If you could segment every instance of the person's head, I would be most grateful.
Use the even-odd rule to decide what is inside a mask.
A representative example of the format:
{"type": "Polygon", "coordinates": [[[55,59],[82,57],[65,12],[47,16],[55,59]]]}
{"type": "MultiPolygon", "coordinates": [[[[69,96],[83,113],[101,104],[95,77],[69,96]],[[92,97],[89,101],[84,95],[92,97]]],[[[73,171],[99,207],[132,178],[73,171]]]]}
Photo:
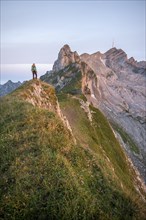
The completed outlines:
{"type": "Polygon", "coordinates": [[[35,63],[33,63],[33,66],[35,66],[35,63]]]}

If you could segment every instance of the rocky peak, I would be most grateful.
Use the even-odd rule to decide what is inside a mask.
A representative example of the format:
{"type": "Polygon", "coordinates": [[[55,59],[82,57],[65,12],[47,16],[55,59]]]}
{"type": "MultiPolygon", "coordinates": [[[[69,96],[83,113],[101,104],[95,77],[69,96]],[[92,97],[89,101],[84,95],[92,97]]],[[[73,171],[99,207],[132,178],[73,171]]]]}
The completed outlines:
{"type": "Polygon", "coordinates": [[[20,86],[22,83],[19,81],[15,83],[10,80],[9,79],[6,83],[0,86],[0,96],[3,96],[8,94],[20,86]]]}
{"type": "Polygon", "coordinates": [[[129,63],[133,63],[131,64],[136,63],[136,60],[132,57],[128,59],[129,63]]]}
{"type": "Polygon", "coordinates": [[[134,67],[145,69],[146,69],[146,61],[140,61],[138,62],[132,57],[128,59],[127,62],[127,63],[132,65],[134,67]]]}
{"type": "Polygon", "coordinates": [[[66,44],[61,48],[60,53],[63,51],[65,52],[63,53],[70,53],[71,51],[70,46],[67,44],[66,44]]]}
{"type": "Polygon", "coordinates": [[[140,68],[142,68],[146,70],[146,61],[139,61],[138,63],[137,61],[137,66],[140,68]]]}
{"type": "Polygon", "coordinates": [[[4,84],[11,84],[14,83],[10,80],[9,80],[4,84]]]}
{"type": "Polygon", "coordinates": [[[107,61],[110,61],[112,64],[112,62],[117,63],[115,62],[120,63],[121,63],[121,64],[127,60],[127,55],[122,49],[112,48],[109,50],[104,54],[107,61]]]}
{"type": "Polygon", "coordinates": [[[138,64],[138,62],[132,57],[127,60],[127,64],[129,64],[134,67],[139,67],[138,64]]]}
{"type": "Polygon", "coordinates": [[[22,83],[20,81],[16,82],[11,82],[13,81],[9,80],[3,85],[8,85],[6,86],[13,85],[11,86],[17,85],[21,85],[22,83]]]}
{"type": "Polygon", "coordinates": [[[127,59],[127,55],[126,54],[122,49],[113,48],[109,50],[104,54],[104,57],[106,61],[106,65],[107,67],[112,68],[115,70],[115,69],[118,70],[121,68],[127,59]]]}
{"type": "MultiPolygon", "coordinates": [[[[123,67],[124,64],[126,66],[128,63],[128,68],[132,67],[135,68],[141,68],[146,69],[146,61],[142,61],[138,62],[132,57],[128,59],[127,56],[127,55],[122,49],[118,49],[114,47],[115,48],[112,48],[105,53],[104,54],[104,58],[106,61],[106,65],[109,67],[117,70],[119,67],[123,67]]],[[[138,72],[138,70],[134,70],[137,72],[138,72]]]]}
{"type": "Polygon", "coordinates": [[[53,71],[56,72],[57,72],[63,69],[67,66],[71,64],[72,63],[78,62],[77,63],[80,61],[80,58],[77,52],[75,51],[76,52],[72,52],[69,46],[69,44],[68,46],[67,44],[63,46],[60,51],[58,55],[58,59],[55,62],[53,66],[53,71]]]}
{"type": "Polygon", "coordinates": [[[80,56],[82,60],[85,60],[89,58],[87,57],[91,56],[87,53],[84,53],[80,56]]]}

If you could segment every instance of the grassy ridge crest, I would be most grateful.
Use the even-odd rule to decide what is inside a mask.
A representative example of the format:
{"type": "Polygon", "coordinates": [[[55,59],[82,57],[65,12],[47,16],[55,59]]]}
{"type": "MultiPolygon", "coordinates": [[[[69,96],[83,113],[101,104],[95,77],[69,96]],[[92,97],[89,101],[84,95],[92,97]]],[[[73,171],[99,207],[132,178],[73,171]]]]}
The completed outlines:
{"type": "MultiPolygon", "coordinates": [[[[114,138],[104,116],[97,110],[90,107],[93,112],[93,124],[90,123],[85,112],[81,109],[79,101],[66,94],[60,95],[59,100],[60,105],[63,112],[69,121],[76,139],[78,140],[76,146],[70,133],[56,113],[56,112],[32,105],[26,101],[24,97],[19,96],[20,92],[26,91],[25,86],[29,89],[31,85],[31,81],[17,91],[1,99],[0,126],[1,130],[0,147],[1,152],[0,157],[1,164],[0,171],[1,175],[0,184],[0,218],[3,219],[98,219],[124,219],[140,219],[144,219],[144,204],[133,185],[133,177],[118,144],[114,138]],[[112,170],[106,157],[107,155],[115,171],[112,170]],[[119,184],[119,180],[124,185],[119,184]]],[[[51,89],[48,84],[45,89],[51,89]]]]}

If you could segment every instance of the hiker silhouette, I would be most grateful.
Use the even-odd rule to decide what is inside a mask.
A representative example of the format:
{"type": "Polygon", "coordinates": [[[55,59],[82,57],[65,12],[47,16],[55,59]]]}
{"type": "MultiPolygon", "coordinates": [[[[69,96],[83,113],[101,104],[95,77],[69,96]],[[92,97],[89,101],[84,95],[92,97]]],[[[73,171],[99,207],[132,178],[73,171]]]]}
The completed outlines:
{"type": "Polygon", "coordinates": [[[35,64],[36,63],[33,63],[31,69],[33,75],[33,79],[35,79],[36,78],[37,80],[37,70],[35,64]]]}

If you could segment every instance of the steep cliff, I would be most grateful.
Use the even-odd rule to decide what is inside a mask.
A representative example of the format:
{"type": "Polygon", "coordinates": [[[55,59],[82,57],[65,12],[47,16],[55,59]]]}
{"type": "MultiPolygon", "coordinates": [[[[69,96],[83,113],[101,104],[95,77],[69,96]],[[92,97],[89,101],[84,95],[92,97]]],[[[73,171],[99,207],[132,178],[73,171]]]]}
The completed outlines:
{"type": "Polygon", "coordinates": [[[89,101],[93,103],[93,105],[101,109],[108,118],[116,132],[121,136],[123,140],[123,144],[128,154],[133,160],[134,163],[138,168],[146,181],[145,171],[146,163],[145,159],[146,157],[146,150],[145,146],[146,141],[146,137],[145,133],[146,129],[146,92],[145,88],[146,82],[146,69],[143,67],[145,62],[144,61],[142,67],[139,67],[139,63],[132,59],[128,59],[126,53],[120,49],[112,48],[104,54],[99,53],[90,55],[82,55],[81,60],[87,63],[92,69],[96,75],[89,80],[90,72],[88,74],[88,70],[83,70],[83,88],[88,88],[89,91],[90,89],[90,93],[87,97],[89,101]]]}

